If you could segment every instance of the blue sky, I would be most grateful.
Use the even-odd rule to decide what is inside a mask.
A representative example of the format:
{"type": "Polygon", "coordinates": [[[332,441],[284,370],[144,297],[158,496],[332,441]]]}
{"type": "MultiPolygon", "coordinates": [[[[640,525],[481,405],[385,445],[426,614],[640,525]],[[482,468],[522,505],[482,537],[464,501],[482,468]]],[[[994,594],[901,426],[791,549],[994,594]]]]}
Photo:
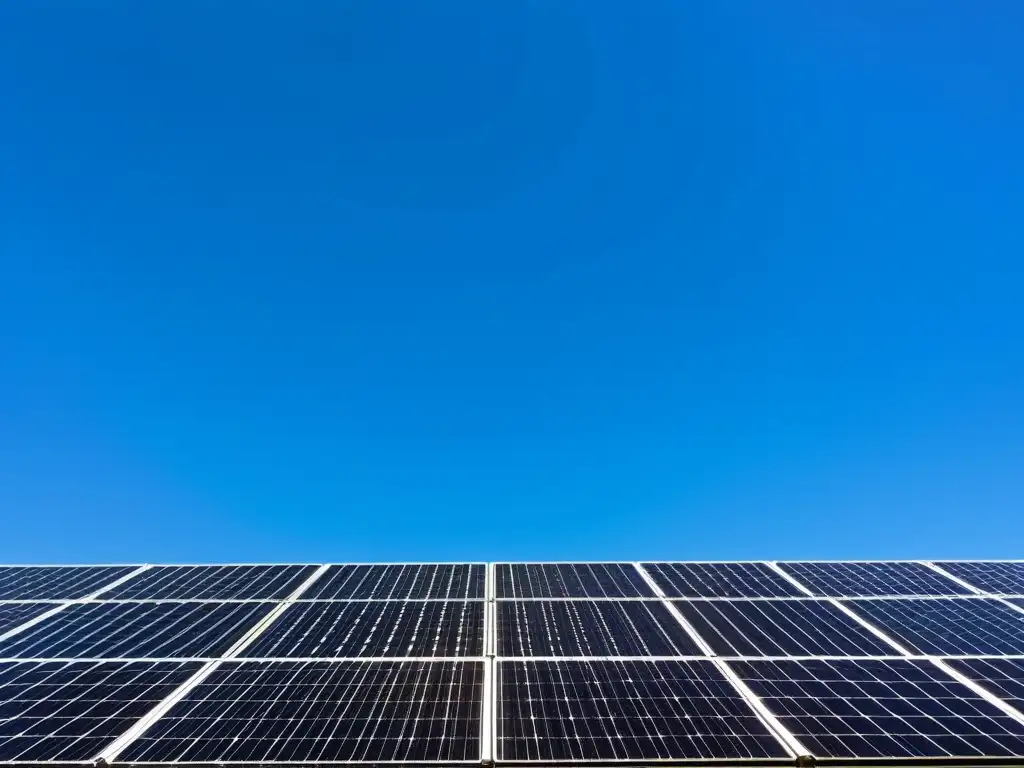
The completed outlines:
{"type": "Polygon", "coordinates": [[[1021,2],[797,2],[451,2],[149,3],[44,1],[0,6],[0,562],[889,557],[1024,557],[1024,57],[1021,2]]]}

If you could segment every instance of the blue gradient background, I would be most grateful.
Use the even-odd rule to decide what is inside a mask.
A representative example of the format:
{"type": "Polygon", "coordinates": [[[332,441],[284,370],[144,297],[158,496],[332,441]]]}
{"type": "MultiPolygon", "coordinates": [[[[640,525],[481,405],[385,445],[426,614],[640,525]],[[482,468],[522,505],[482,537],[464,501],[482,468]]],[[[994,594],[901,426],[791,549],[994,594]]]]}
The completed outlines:
{"type": "Polygon", "coordinates": [[[0,5],[0,561],[269,561],[485,559],[1024,556],[1024,46],[1024,3],[1007,1],[545,2],[38,2],[0,5]]]}

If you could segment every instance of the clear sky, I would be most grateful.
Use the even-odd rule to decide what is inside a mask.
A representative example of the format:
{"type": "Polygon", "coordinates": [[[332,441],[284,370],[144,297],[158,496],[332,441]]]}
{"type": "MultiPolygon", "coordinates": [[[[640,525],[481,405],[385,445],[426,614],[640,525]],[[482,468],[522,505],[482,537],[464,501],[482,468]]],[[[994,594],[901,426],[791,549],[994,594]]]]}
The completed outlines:
{"type": "Polygon", "coordinates": [[[1014,0],[535,1],[35,2],[0,3],[0,562],[261,561],[645,558],[1024,557],[1024,3],[1014,0]]]}

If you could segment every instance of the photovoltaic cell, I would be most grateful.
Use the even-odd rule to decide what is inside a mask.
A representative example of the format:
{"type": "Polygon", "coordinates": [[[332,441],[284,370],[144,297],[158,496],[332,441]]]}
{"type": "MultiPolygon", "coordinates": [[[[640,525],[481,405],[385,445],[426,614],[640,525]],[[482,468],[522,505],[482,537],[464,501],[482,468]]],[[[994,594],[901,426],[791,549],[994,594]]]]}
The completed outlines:
{"type": "Polygon", "coordinates": [[[633,565],[628,563],[561,563],[557,564],[496,564],[495,569],[496,597],[501,598],[517,599],[532,598],[603,597],[609,598],[654,597],[654,593],[633,565]]]}
{"type": "Polygon", "coordinates": [[[950,659],[947,663],[960,672],[1018,710],[1024,712],[1024,660],[1018,659],[950,659]]]}
{"type": "Polygon", "coordinates": [[[389,565],[334,565],[302,594],[302,599],[484,599],[485,566],[481,564],[393,564],[389,565]]]}
{"type": "Polygon", "coordinates": [[[136,566],[2,566],[0,570],[0,600],[69,600],[87,596],[135,570],[136,566]]]}
{"type": "Polygon", "coordinates": [[[1009,655],[1024,654],[1024,614],[994,600],[980,599],[912,599],[908,600],[872,600],[850,601],[847,605],[895,640],[915,652],[928,655],[1009,655]]]}
{"type": "Polygon", "coordinates": [[[771,597],[800,596],[804,594],[774,570],[764,563],[697,563],[678,562],[674,563],[644,563],[643,567],[668,597],[704,597],[771,597]]]}
{"type": "Polygon", "coordinates": [[[782,562],[780,567],[817,595],[836,597],[847,596],[952,596],[971,593],[967,589],[920,563],[912,562],[782,562]]]}
{"type": "Polygon", "coordinates": [[[54,603],[0,603],[0,635],[55,607],[54,603]]]}
{"type": "Polygon", "coordinates": [[[815,600],[706,600],[702,601],[673,601],[675,605],[711,648],[718,655],[757,656],[863,656],[894,655],[893,649],[828,602],[815,600]]]}
{"type": "Polygon", "coordinates": [[[438,657],[483,656],[484,603],[480,601],[389,601],[385,602],[322,602],[294,603],[243,653],[247,657],[438,657]]]}
{"type": "Polygon", "coordinates": [[[936,563],[944,570],[970,584],[976,588],[990,593],[1024,595],[1024,562],[1003,561],[999,562],[974,561],[976,562],[940,562],[936,563]]]}
{"type": "Polygon", "coordinates": [[[816,756],[832,758],[954,758],[1019,756],[1024,754],[1024,726],[925,660],[767,660],[763,661],[732,661],[728,663],[800,742],[816,756]]]}
{"type": "Polygon", "coordinates": [[[200,662],[105,662],[10,662],[0,664],[0,761],[91,761],[108,745],[199,669],[200,662]]]}
{"type": "Polygon", "coordinates": [[[703,655],[680,624],[659,601],[597,601],[564,600],[560,601],[503,601],[497,603],[497,648],[499,656],[680,656],[703,655]]]}
{"type": "Polygon", "coordinates": [[[0,658],[180,658],[218,656],[227,650],[273,608],[273,603],[115,603],[98,602],[74,604],[33,626],[0,642],[0,658]]]}
{"type": "Polygon", "coordinates": [[[499,690],[497,733],[497,760],[522,762],[581,761],[693,760],[786,758],[786,752],[712,662],[708,661],[503,661],[498,664],[499,690]]]}
{"type": "Polygon", "coordinates": [[[309,565],[198,565],[194,566],[157,566],[142,573],[104,595],[104,599],[184,600],[243,600],[282,599],[288,597],[317,567],[309,565]]]}
{"type": "Polygon", "coordinates": [[[477,762],[480,757],[480,727],[483,673],[482,662],[225,662],[119,756],[121,761],[158,762],[217,762],[221,761],[266,762],[477,762]]]}

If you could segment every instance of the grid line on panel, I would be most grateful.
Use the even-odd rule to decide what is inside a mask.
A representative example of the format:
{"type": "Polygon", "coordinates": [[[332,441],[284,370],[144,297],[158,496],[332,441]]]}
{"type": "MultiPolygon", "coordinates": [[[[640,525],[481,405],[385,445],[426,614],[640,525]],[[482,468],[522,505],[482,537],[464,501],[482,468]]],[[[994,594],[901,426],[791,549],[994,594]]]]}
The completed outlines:
{"type": "Polygon", "coordinates": [[[778,562],[777,566],[796,579],[816,596],[831,597],[914,596],[954,596],[970,594],[970,590],[941,575],[921,562],[911,561],[852,562],[778,562]]]}
{"type": "Polygon", "coordinates": [[[740,601],[672,601],[677,608],[715,654],[722,656],[873,656],[892,654],[892,648],[847,616],[828,601],[814,600],[770,601],[753,599],[740,601]]]}
{"type": "Polygon", "coordinates": [[[0,566],[0,600],[75,600],[101,590],[107,585],[138,570],[135,566],[0,566]]]}
{"type": "Polygon", "coordinates": [[[151,707],[202,666],[196,662],[144,663],[140,662],[50,662],[19,661],[0,664],[0,762],[22,761],[29,762],[55,761],[84,762],[92,760],[101,749],[128,729],[151,707]]]}
{"type": "Polygon", "coordinates": [[[0,604],[0,636],[18,627],[52,609],[55,604],[47,603],[16,603],[14,604],[0,604]]]}
{"type": "Polygon", "coordinates": [[[449,600],[456,599],[481,600],[485,598],[485,568],[484,564],[451,563],[439,564],[331,565],[325,575],[303,595],[303,599],[420,600],[449,600]]]}
{"type": "Polygon", "coordinates": [[[934,561],[936,566],[980,590],[991,594],[1024,595],[1024,562],[1020,561],[934,561]]]}
{"type": "Polygon", "coordinates": [[[214,600],[283,600],[318,567],[313,565],[280,565],[276,566],[246,565],[161,565],[152,567],[138,576],[108,592],[106,596],[112,599],[173,600],[205,599],[214,600]]]}
{"type": "Polygon", "coordinates": [[[501,660],[498,674],[499,702],[496,760],[510,762],[594,761],[629,762],[648,760],[766,760],[787,758],[788,752],[711,660],[695,661],[569,661],[501,660]]]}
{"type": "Polygon", "coordinates": [[[1024,753],[1024,725],[949,676],[925,659],[841,659],[837,660],[759,660],[729,662],[738,675],[793,734],[817,757],[871,759],[1011,757],[1024,753]]]}
{"type": "Polygon", "coordinates": [[[0,656],[12,658],[79,658],[146,657],[189,658],[220,655],[272,610],[271,603],[112,603],[91,602],[73,604],[43,621],[0,642],[0,656]]]}
{"type": "Polygon", "coordinates": [[[285,662],[225,661],[120,753],[122,762],[346,762],[476,762],[479,758],[482,679],[481,662],[285,662]]]}
{"type": "Polygon", "coordinates": [[[776,572],[766,563],[700,563],[675,562],[671,563],[644,563],[640,565],[668,598],[703,598],[716,597],[731,598],[780,597],[794,597],[802,594],[797,588],[776,572]]]}
{"type": "Polygon", "coordinates": [[[917,654],[941,656],[974,655],[1013,655],[1024,654],[1024,613],[1019,612],[997,600],[985,599],[954,599],[938,600],[921,598],[914,600],[891,600],[879,599],[850,602],[847,606],[902,645],[917,654]]]}
{"type": "Polygon", "coordinates": [[[248,657],[386,657],[390,656],[451,657],[483,655],[484,603],[480,601],[426,601],[413,602],[389,601],[385,602],[337,602],[293,603],[240,655],[248,657]]]}
{"type": "Polygon", "coordinates": [[[700,649],[660,601],[609,601],[563,600],[559,601],[505,601],[496,604],[498,655],[504,657],[557,656],[684,656],[700,655],[700,649]]]}
{"type": "Polygon", "coordinates": [[[497,563],[495,567],[495,596],[500,599],[553,598],[613,598],[652,597],[656,596],[632,563],[562,563],[540,564],[518,563],[497,563]]]}
{"type": "Polygon", "coordinates": [[[1019,711],[1024,711],[1024,659],[1000,658],[990,658],[988,659],[949,659],[944,662],[954,669],[993,693],[1019,711]]]}

